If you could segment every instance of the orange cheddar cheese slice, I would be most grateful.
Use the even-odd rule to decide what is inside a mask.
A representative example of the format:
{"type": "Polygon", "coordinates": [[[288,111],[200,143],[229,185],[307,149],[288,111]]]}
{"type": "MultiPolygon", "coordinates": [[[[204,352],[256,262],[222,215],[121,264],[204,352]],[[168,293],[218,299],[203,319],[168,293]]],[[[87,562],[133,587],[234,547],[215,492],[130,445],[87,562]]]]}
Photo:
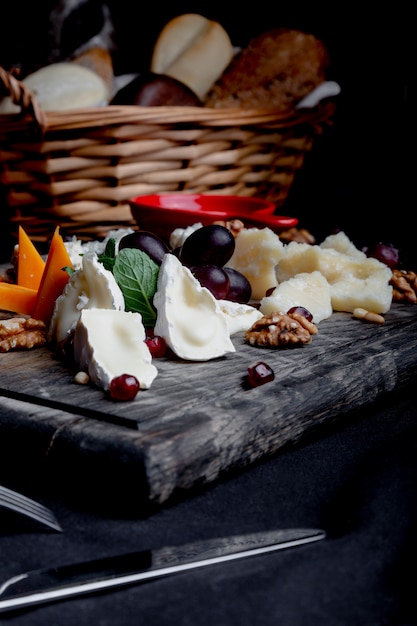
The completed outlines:
{"type": "Polygon", "coordinates": [[[45,261],[40,254],[22,227],[19,225],[18,238],[18,257],[17,280],[18,285],[32,289],[38,290],[41,281],[45,266],[45,261]]]}
{"type": "Polygon", "coordinates": [[[37,290],[22,286],[5,282],[0,282],[0,309],[13,312],[18,314],[31,316],[34,309],[37,297],[37,290]]]}
{"type": "Polygon", "coordinates": [[[53,235],[40,285],[38,291],[36,301],[32,315],[33,318],[41,320],[48,326],[52,316],[56,299],[61,295],[70,277],[69,273],[64,269],[67,267],[74,269],[70,258],[62,237],[59,232],[59,227],[57,227],[53,235]]]}

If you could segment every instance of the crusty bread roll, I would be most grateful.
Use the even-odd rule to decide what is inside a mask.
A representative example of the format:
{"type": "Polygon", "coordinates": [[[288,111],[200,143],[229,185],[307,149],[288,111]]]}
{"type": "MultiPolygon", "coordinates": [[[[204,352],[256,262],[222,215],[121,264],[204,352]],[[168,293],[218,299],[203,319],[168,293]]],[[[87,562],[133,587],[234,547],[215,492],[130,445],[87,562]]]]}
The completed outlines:
{"type": "Polygon", "coordinates": [[[167,23],[160,33],[154,47],[150,68],[153,73],[169,75],[188,86],[200,99],[204,99],[208,91],[229,64],[233,54],[233,47],[229,36],[225,30],[218,22],[210,20],[199,14],[189,13],[178,16],[167,23]]]}
{"type": "Polygon", "coordinates": [[[153,106],[203,106],[198,97],[183,83],[170,76],[160,74],[146,73],[136,77],[130,82],[117,91],[110,103],[120,105],[153,106]]]}
{"type": "Polygon", "coordinates": [[[320,83],[324,82],[329,64],[329,56],[324,43],[311,34],[283,28],[272,30],[252,39],[247,46],[236,55],[207,95],[204,102],[205,106],[216,108],[226,107],[247,108],[272,108],[285,111],[291,109],[320,83]]]}
{"type": "Polygon", "coordinates": [[[101,77],[106,85],[109,94],[112,92],[114,75],[113,66],[113,62],[111,54],[109,50],[101,47],[96,46],[88,49],[79,54],[71,59],[74,62],[93,71],[101,77]]]}
{"type": "MultiPolygon", "coordinates": [[[[88,107],[101,106],[108,103],[109,93],[106,85],[102,78],[92,70],[72,62],[64,62],[53,64],[43,67],[25,78],[22,82],[34,93],[43,111],[61,111],[88,107]]],[[[8,96],[0,100],[0,113],[20,112],[20,108],[12,103],[8,96]]]]}

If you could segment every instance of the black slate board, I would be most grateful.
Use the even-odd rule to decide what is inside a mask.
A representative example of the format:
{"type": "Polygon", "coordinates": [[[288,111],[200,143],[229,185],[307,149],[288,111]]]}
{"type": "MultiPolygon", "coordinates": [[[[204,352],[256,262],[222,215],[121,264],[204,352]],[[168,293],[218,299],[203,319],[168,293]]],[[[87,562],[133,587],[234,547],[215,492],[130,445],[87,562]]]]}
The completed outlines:
{"type": "Polygon", "coordinates": [[[345,313],[336,313],[320,323],[311,343],[302,347],[274,350],[257,348],[245,344],[241,334],[233,338],[237,352],[211,362],[195,363],[165,358],[155,360],[159,373],[150,390],[140,392],[133,403],[111,403],[100,390],[77,385],[73,381],[73,373],[45,347],[29,351],[0,354],[0,454],[2,447],[11,456],[24,454],[31,459],[32,466],[41,463],[50,471],[69,466],[83,468],[84,472],[115,474],[129,482],[133,489],[132,497],[140,503],[162,504],[178,491],[197,488],[210,483],[226,472],[245,466],[274,453],[286,444],[298,441],[303,434],[327,422],[340,419],[348,412],[373,402],[382,395],[405,386],[417,376],[417,307],[409,304],[393,304],[384,325],[364,323],[345,313]],[[267,361],[275,373],[275,381],[254,389],[246,389],[244,382],[247,368],[259,360],[267,361]]]}

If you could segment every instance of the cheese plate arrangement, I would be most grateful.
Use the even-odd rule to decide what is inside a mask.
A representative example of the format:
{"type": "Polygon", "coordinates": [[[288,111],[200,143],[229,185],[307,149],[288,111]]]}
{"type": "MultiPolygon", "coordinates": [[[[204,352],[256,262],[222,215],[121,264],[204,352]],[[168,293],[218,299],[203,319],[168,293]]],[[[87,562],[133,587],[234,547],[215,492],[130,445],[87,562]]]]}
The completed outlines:
{"type": "MultiPolygon", "coordinates": [[[[298,441],[306,434],[411,383],[417,374],[417,311],[411,302],[392,302],[391,270],[384,264],[355,249],[343,233],[329,238],[319,246],[301,243],[283,244],[270,229],[242,229],[227,263],[237,270],[245,264],[240,252],[239,237],[245,241],[246,261],[254,270],[253,250],[268,250],[260,261],[263,276],[268,275],[265,258],[270,259],[276,283],[255,307],[248,303],[224,304],[223,298],[215,298],[180,260],[182,255],[164,254],[157,275],[154,295],[155,335],[165,340],[169,350],[146,363],[152,373],[131,401],[121,402],[108,394],[112,377],[117,375],[115,368],[116,355],[124,330],[115,329],[111,318],[121,319],[136,312],[118,311],[116,305],[101,309],[83,278],[83,298],[77,297],[78,308],[68,307],[84,272],[110,256],[83,251],[79,267],[72,272],[49,320],[48,341],[32,350],[12,349],[0,354],[1,379],[0,386],[0,436],[2,456],[20,463],[22,458],[56,477],[66,473],[66,481],[88,485],[97,480],[117,491],[117,484],[132,485],[130,496],[139,506],[160,505],[179,494],[201,489],[231,471],[245,467],[298,441]],[[52,348],[58,333],[76,327],[74,343],[80,345],[75,363],[52,348]],[[269,377],[252,385],[250,375],[260,363],[268,369],[269,377]],[[342,302],[342,280],[346,281],[349,266],[353,293],[342,302]],[[339,262],[339,277],[320,281],[330,266],[334,273],[339,262]],[[299,309],[304,307],[315,314],[300,321],[299,309]],[[88,376],[87,385],[76,382],[80,369],[88,376]],[[100,328],[100,340],[94,338],[94,329],[100,328]],[[111,487],[104,478],[112,475],[111,487]],[[270,253],[274,241],[275,256],[270,253]],[[290,313],[291,305],[299,311],[290,313]]],[[[134,325],[122,324],[130,337],[134,325]]]]}

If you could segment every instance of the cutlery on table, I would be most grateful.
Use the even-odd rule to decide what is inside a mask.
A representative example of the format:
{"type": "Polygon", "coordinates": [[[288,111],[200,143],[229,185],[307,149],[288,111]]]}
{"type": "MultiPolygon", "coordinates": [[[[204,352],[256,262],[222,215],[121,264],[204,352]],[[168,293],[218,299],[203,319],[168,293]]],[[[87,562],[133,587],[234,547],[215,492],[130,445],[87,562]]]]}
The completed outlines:
{"type": "Polygon", "coordinates": [[[49,529],[62,532],[62,528],[51,510],[37,502],[27,497],[20,493],[0,485],[0,508],[3,508],[23,516],[32,520],[49,529]]]}
{"type": "Polygon", "coordinates": [[[183,545],[116,555],[96,560],[31,571],[17,575],[6,581],[0,587],[0,613],[30,606],[48,603],[85,594],[103,591],[183,572],[202,567],[265,554],[317,541],[326,538],[325,530],[302,528],[292,528],[205,540],[183,545]]]}

